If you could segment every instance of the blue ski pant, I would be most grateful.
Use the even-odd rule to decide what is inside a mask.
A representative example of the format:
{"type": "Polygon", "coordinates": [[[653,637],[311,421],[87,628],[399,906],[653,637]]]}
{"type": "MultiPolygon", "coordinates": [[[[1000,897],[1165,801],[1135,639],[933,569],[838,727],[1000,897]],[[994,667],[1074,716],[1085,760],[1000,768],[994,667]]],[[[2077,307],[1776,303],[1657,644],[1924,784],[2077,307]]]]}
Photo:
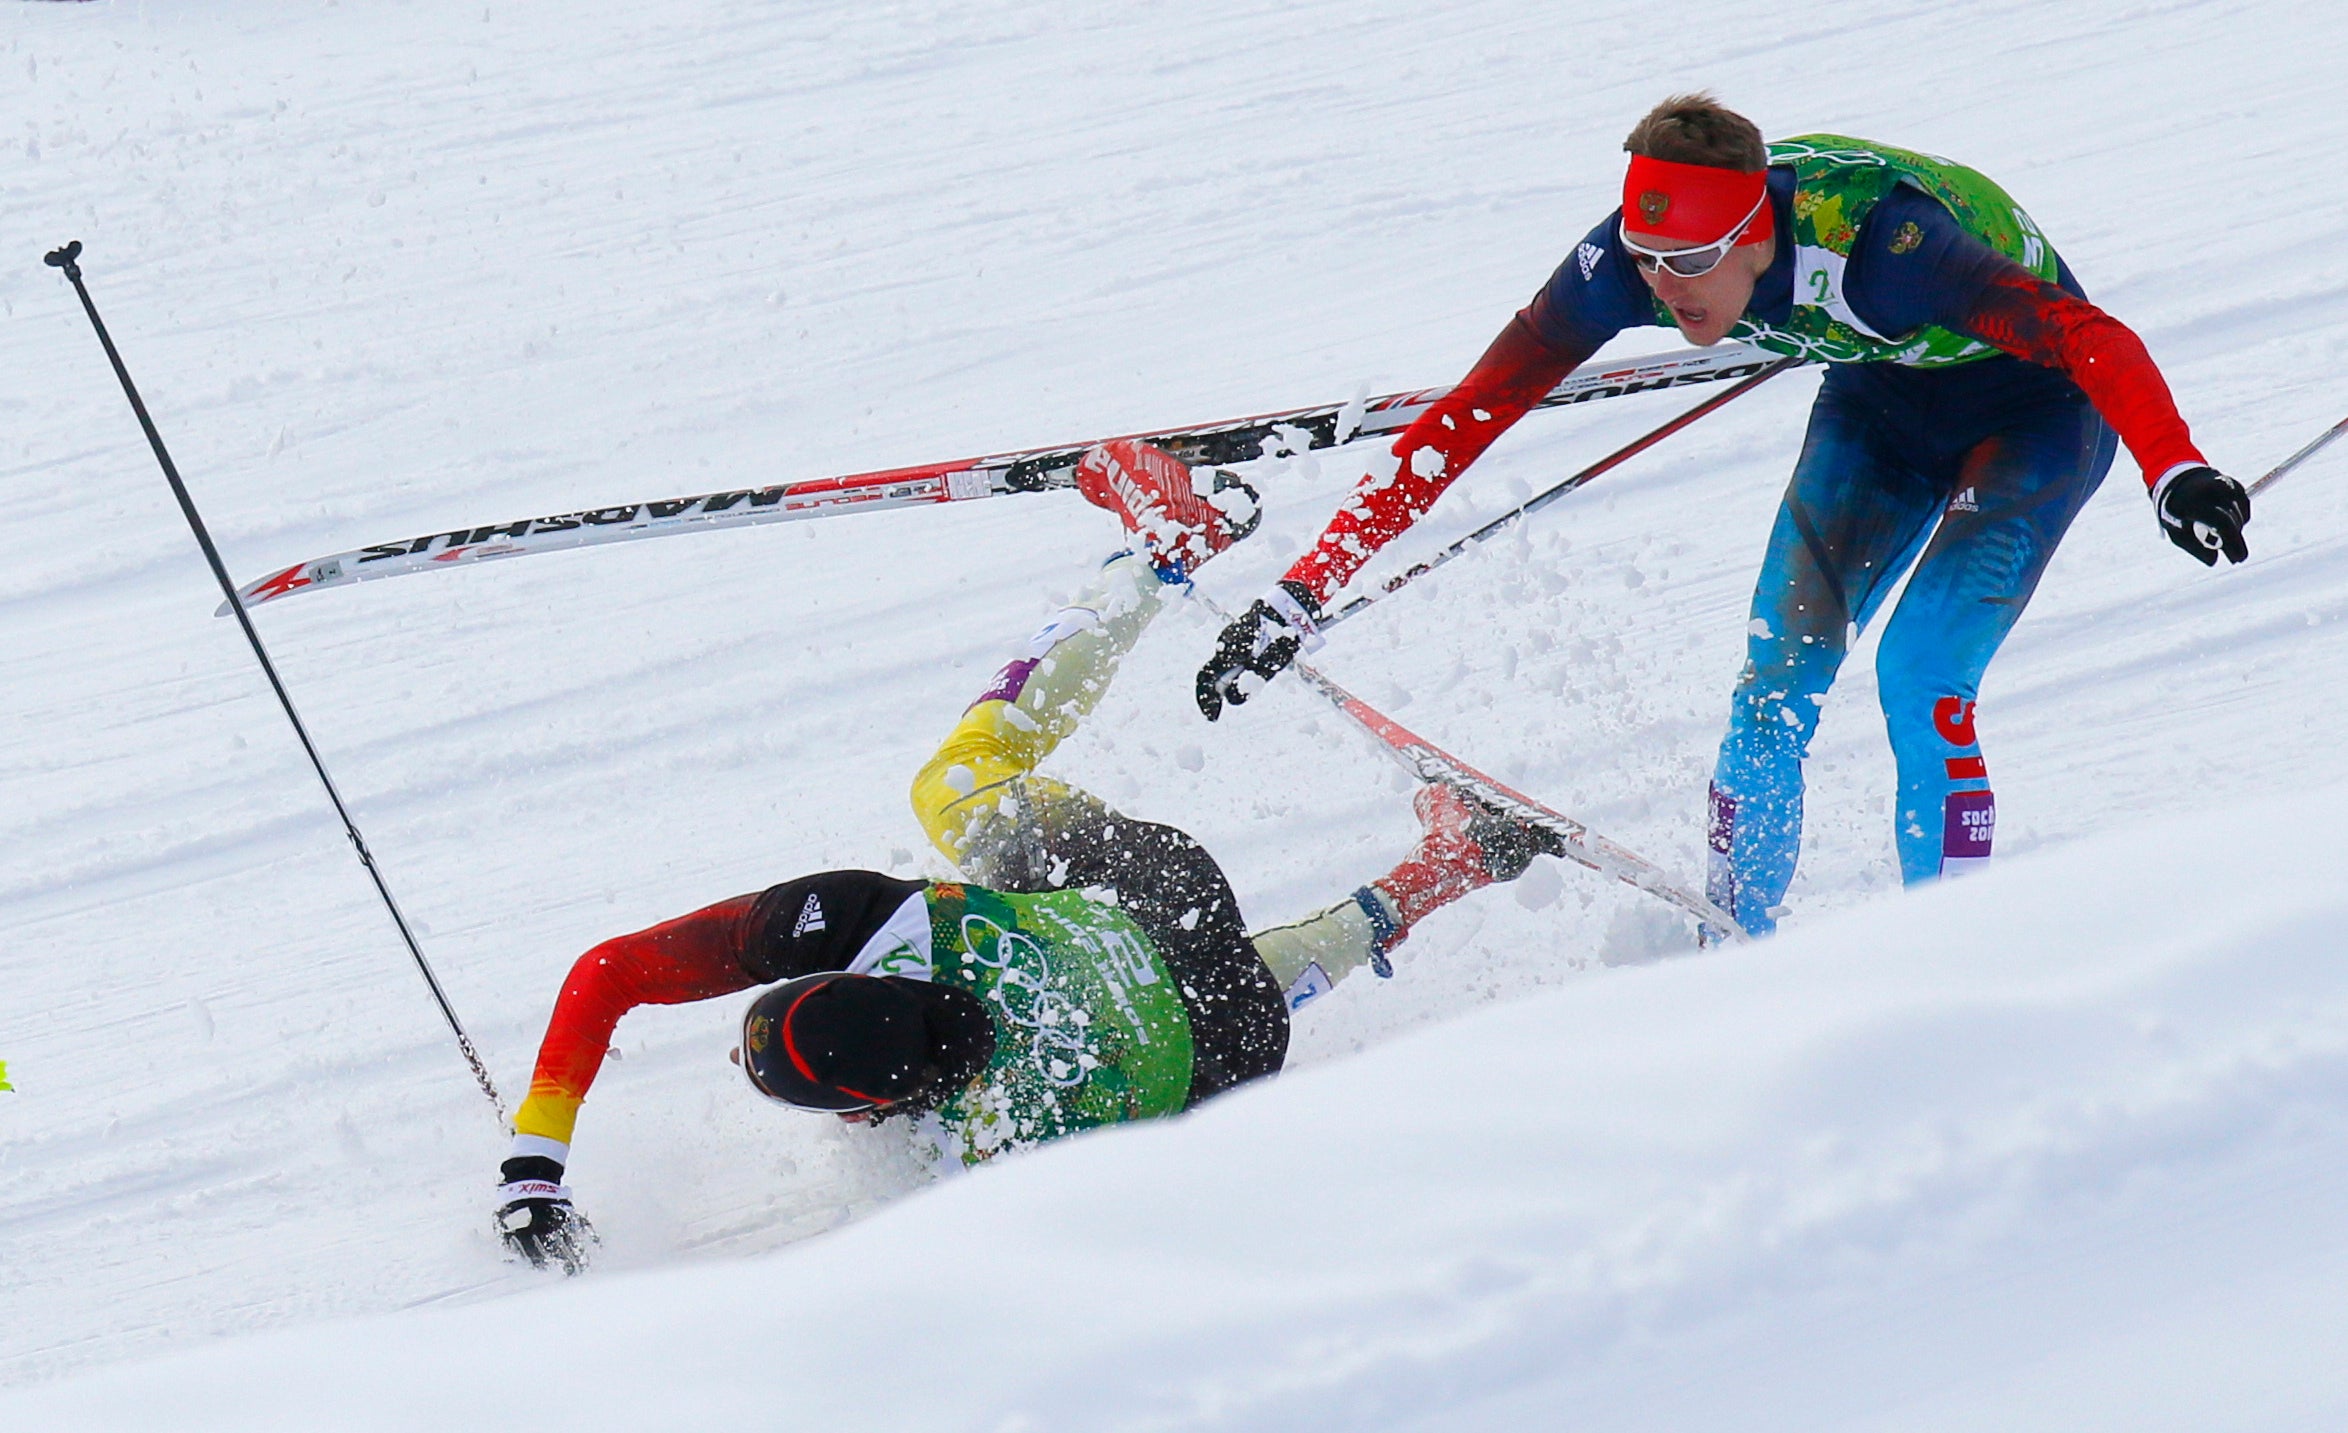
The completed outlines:
{"type": "Polygon", "coordinates": [[[1914,570],[1884,633],[1876,661],[1879,694],[1898,771],[1895,838],[1903,879],[1913,885],[1988,858],[1996,811],[1973,718],[1981,675],[2030,598],[2065,530],[2110,469],[2117,440],[2080,391],[2058,375],[2009,358],[1923,372],[1876,364],[1832,366],[1813,409],[1803,450],[1774,524],[1750,609],[1748,652],[1715,768],[1708,833],[1708,894],[1750,932],[1768,934],[1794,873],[1802,834],[1805,760],[1830,686],[1853,642],[1906,571],[1914,570]]]}

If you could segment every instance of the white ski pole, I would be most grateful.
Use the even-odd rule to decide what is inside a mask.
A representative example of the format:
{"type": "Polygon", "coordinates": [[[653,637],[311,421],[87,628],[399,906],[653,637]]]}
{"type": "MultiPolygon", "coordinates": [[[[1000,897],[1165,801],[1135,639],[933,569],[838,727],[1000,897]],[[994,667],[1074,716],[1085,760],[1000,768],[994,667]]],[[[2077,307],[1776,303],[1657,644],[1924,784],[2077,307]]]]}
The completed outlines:
{"type": "MultiPolygon", "coordinates": [[[[1675,881],[1661,866],[1605,837],[1582,822],[1496,780],[1384,714],[1300,658],[1292,668],[1303,681],[1375,741],[1389,757],[1423,783],[1445,782],[1495,809],[1553,833],[1559,838],[1566,859],[1640,890],[1696,918],[1702,928],[1732,941],[1748,938],[1732,916],[1699,893],[1675,881]]],[[[1191,594],[1219,620],[1228,623],[1231,614],[1194,588],[1191,594]]]]}
{"type": "Polygon", "coordinates": [[[1358,595],[1320,620],[1322,631],[1341,623],[1428,572],[1447,563],[1529,515],[1536,512],[1641,453],[1786,370],[1809,362],[1803,358],[1785,357],[1771,363],[1561,481],[1381,584],[1377,592],[1358,595]]]}
{"type": "Polygon", "coordinates": [[[2249,495],[2256,496],[2348,430],[2348,417],[2343,419],[2252,483],[2247,490],[2249,495]]]}

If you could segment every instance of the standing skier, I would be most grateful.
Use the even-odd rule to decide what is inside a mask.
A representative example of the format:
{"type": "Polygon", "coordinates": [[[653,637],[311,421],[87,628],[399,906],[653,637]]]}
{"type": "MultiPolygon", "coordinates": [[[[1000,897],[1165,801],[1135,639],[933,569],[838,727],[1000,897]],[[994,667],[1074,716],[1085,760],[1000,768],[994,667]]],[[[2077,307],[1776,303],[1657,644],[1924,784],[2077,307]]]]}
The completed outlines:
{"type": "Polygon", "coordinates": [[[1980,676],[2037,585],[2057,544],[2124,442],[2140,466],[2162,531],[2202,564],[2243,561],[2250,500],[2240,484],[2207,465],[2139,338],[2094,305],[2032,220],[1990,179],[1944,159],[1847,137],[1811,134],[1765,146],[1753,123],[1699,94],[1666,100],[1631,131],[1622,207],[1594,228],[1458,385],[1396,440],[1394,475],[1370,474],[1273,591],[1226,628],[1197,681],[1198,704],[1211,721],[1316,644],[1320,608],[1373,554],[1415,523],[1468,464],[1558,382],[1625,327],[1670,324],[1699,346],[1730,337],[1828,363],[1803,449],[1770,536],[1751,607],[1748,651],[1710,788],[1708,895],[1753,934],[1772,931],[1800,849],[1804,758],[1847,645],[1906,571],[1914,572],[1881,642],[1876,670],[1899,779],[1894,831],[1904,880],[1915,884],[1987,859],[1995,808],[1974,721],[1980,676]]]}
{"type": "Polygon", "coordinates": [[[496,1198],[501,1237],[520,1258],[577,1272],[591,1237],[562,1183],[576,1118],[621,1016],[636,1005],[686,1003],[771,984],[747,1009],[736,1057],[755,1088],[773,1100],[862,1122],[912,1115],[941,1153],[970,1162],[1090,1127],[1173,1113],[1282,1067],[1292,1011],[1365,963],[1386,974],[1386,955],[1424,915],[1482,886],[1519,876],[1536,853],[1561,849],[1556,836],[1487,810],[1447,786],[1425,786],[1414,804],[1425,829],[1414,852],[1385,876],[1309,919],[1250,936],[1221,868],[1183,831],[1126,817],[1034,769],[1099,701],[1121,659],[1189,571],[1245,533],[1192,490],[1189,470],[1159,449],[1123,440],[1091,451],[1078,474],[1087,498],[1118,513],[1140,542],[1104,565],[1090,594],[1057,613],[977,699],[913,781],[912,805],[931,842],[972,879],[931,883],[848,869],[804,876],[593,947],[575,962],[556,1001],[496,1198]]]}

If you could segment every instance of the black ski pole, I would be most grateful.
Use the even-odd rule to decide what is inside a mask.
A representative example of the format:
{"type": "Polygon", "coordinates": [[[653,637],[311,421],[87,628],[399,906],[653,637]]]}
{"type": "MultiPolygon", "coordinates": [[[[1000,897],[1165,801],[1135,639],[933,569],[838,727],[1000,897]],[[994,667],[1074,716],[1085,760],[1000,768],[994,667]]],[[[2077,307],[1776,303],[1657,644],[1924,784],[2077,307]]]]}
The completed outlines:
{"type": "Polygon", "coordinates": [[[1547,506],[1595,478],[1625,462],[1784,371],[1808,362],[1804,358],[1786,357],[1723,390],[1563,480],[1398,575],[1383,582],[1377,593],[1360,595],[1323,618],[1320,624],[1322,631],[1348,619],[1426,573],[1449,562],[1528,515],[1547,506]]]}
{"type": "Polygon", "coordinates": [[[258,662],[342,823],[360,862],[366,870],[455,1038],[480,1088],[503,1120],[506,1114],[500,1095],[391,893],[276,670],[206,528],[84,284],[77,261],[83,246],[77,240],[45,255],[47,265],[60,269],[75,289],[185,517],[258,662]]]}

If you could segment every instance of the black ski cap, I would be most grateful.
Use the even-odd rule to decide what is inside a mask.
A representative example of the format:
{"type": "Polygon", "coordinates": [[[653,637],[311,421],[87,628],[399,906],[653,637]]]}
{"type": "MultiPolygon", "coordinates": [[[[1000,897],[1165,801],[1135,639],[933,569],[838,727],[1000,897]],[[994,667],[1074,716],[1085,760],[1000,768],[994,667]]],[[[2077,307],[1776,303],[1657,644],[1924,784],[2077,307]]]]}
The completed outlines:
{"type": "Polygon", "coordinates": [[[752,1084],[768,1097],[800,1108],[841,1113],[899,1105],[933,1092],[941,1096],[974,1078],[993,1054],[995,1032],[983,1006],[969,994],[913,979],[823,972],[783,983],[761,994],[745,1013],[741,1050],[743,1067],[752,1084]]]}

